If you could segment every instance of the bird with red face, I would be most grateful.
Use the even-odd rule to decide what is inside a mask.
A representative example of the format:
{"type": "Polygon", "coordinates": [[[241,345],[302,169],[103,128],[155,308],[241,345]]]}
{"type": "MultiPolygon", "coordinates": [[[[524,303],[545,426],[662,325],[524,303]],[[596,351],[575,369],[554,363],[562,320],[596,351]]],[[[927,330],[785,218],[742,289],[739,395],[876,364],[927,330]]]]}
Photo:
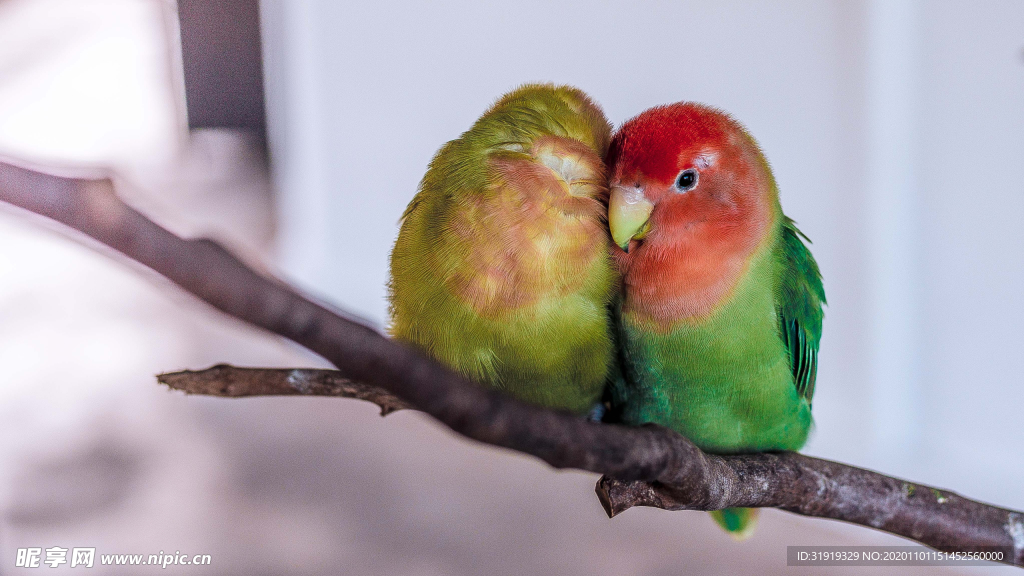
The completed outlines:
{"type": "MultiPolygon", "coordinates": [[[[792,220],[783,215],[775,180],[765,156],[749,133],[726,113],[699,104],[680,103],[647,110],[624,124],[613,138],[607,157],[611,186],[608,220],[615,247],[613,253],[623,279],[618,325],[625,379],[610,390],[611,417],[628,424],[657,423],[680,432],[705,451],[720,454],[801,449],[812,425],[811,411],[825,298],[818,267],[792,220]]],[[[751,509],[729,509],[713,513],[717,522],[736,537],[749,535],[756,517],[751,509]]]]}

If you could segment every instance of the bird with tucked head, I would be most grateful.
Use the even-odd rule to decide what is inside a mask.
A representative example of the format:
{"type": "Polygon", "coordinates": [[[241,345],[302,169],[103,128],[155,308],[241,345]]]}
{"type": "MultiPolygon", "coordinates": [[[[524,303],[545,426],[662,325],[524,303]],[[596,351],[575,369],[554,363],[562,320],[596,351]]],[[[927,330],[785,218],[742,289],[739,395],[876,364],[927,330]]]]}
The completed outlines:
{"type": "Polygon", "coordinates": [[[483,385],[495,388],[527,402],[584,415],[599,408],[607,377],[613,372],[615,353],[609,307],[618,289],[618,278],[609,254],[610,241],[606,224],[607,177],[603,160],[611,135],[611,127],[600,108],[577,88],[543,84],[522,86],[501,98],[458,138],[444,145],[434,157],[417,193],[406,210],[391,257],[389,293],[391,318],[390,332],[396,339],[416,346],[435,359],[483,385]]]}

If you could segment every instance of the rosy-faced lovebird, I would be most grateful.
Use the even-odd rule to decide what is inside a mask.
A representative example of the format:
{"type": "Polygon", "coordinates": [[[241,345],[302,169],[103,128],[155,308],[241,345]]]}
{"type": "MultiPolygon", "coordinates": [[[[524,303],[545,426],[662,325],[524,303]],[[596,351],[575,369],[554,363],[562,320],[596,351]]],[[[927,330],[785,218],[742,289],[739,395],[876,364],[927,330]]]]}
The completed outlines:
{"type": "MultiPolygon", "coordinates": [[[[795,225],[781,210],[777,186],[766,158],[749,133],[726,113],[695,103],[680,103],[651,109],[626,122],[614,136],[607,158],[610,173],[609,226],[615,244],[614,255],[623,278],[623,292],[618,317],[626,381],[611,388],[612,415],[628,424],[656,423],[677,430],[707,452],[723,454],[801,449],[812,424],[811,410],[825,297],[818,267],[795,225]]],[[[749,534],[756,518],[752,509],[729,509],[712,514],[717,522],[738,538],[749,534]]]]}
{"type": "Polygon", "coordinates": [[[610,254],[610,239],[606,223],[607,177],[603,160],[612,130],[601,109],[577,88],[548,85],[526,85],[502,97],[458,139],[448,142],[434,157],[414,199],[403,214],[400,232],[392,253],[389,290],[392,337],[421,347],[426,353],[469,378],[535,404],[586,414],[598,405],[615,355],[609,306],[618,289],[618,278],[610,254]]]}

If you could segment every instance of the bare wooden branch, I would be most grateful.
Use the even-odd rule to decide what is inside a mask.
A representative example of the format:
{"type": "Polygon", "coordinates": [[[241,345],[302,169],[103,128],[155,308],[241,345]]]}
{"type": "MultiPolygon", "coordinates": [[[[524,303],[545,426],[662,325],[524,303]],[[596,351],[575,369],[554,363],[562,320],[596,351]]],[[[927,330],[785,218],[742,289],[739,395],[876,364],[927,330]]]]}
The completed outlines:
{"type": "Polygon", "coordinates": [[[1001,546],[1010,552],[1006,563],[1024,566],[1024,518],[1022,513],[975,502],[945,491],[936,491],[857,468],[794,454],[762,454],[726,457],[707,455],[680,435],[658,426],[628,427],[592,423],[564,413],[532,406],[477,386],[407,346],[391,341],[372,329],[309,300],[282,282],[258,274],[210,240],[184,240],[170,233],[118,200],[109,181],[81,181],[57,178],[0,163],[0,200],[63,223],[142,263],[226,314],[291,339],[334,363],[345,378],[386,390],[468,438],[534,455],[555,467],[579,469],[606,474],[598,490],[611,514],[636,504],[707,510],[735,506],[774,506],[801,514],[847,521],[888,531],[940,549],[975,550],[1001,546]]]}
{"type": "Polygon", "coordinates": [[[397,410],[410,408],[408,404],[382,388],[351,381],[335,370],[290,368],[286,369],[252,368],[240,368],[225,364],[220,364],[197,372],[189,370],[160,374],[156,377],[160,383],[185,393],[227,397],[237,397],[291,395],[330,396],[360,399],[377,404],[381,410],[381,415],[385,416],[397,410]]]}
{"type": "Polygon", "coordinates": [[[1010,564],[1024,565],[1024,514],[967,499],[953,492],[907,481],[831,461],[786,452],[728,456],[706,456],[707,465],[698,468],[688,483],[666,485],[658,482],[622,481],[604,477],[598,482],[597,493],[607,512],[613,516],[633,506],[648,506],[672,510],[712,510],[727,507],[773,507],[804,515],[843,520],[907,537],[941,550],[1005,551],[1010,564]]]}
{"type": "MultiPolygon", "coordinates": [[[[1015,553],[1011,542],[1024,537],[1024,514],[970,500],[953,492],[889,477],[856,467],[790,453],[719,456],[696,452],[687,476],[674,485],[640,480],[624,481],[602,476],[595,491],[610,518],[636,505],[673,510],[714,510],[733,506],[774,507],[809,516],[839,519],[906,536],[944,550],[1005,550],[1008,556],[1015,553]],[[910,526],[910,535],[900,531],[910,526]]],[[[241,396],[295,394],[355,397],[377,402],[379,389],[346,380],[338,372],[326,370],[253,369],[219,365],[199,372],[186,371],[158,376],[162,382],[190,393],[237,397],[241,396]],[[294,385],[292,381],[325,383],[294,385]],[[340,392],[334,385],[335,381],[344,387],[340,392]]],[[[391,397],[384,391],[384,403],[391,397]]]]}

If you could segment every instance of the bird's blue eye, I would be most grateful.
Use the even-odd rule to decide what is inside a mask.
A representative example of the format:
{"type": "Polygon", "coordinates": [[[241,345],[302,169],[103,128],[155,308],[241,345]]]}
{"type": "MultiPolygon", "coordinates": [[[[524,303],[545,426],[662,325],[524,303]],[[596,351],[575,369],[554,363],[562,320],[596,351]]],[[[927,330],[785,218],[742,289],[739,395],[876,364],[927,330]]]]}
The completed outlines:
{"type": "Polygon", "coordinates": [[[697,171],[693,169],[688,169],[681,172],[678,176],[675,184],[679,192],[686,192],[692,190],[698,185],[699,175],[697,171]]]}

